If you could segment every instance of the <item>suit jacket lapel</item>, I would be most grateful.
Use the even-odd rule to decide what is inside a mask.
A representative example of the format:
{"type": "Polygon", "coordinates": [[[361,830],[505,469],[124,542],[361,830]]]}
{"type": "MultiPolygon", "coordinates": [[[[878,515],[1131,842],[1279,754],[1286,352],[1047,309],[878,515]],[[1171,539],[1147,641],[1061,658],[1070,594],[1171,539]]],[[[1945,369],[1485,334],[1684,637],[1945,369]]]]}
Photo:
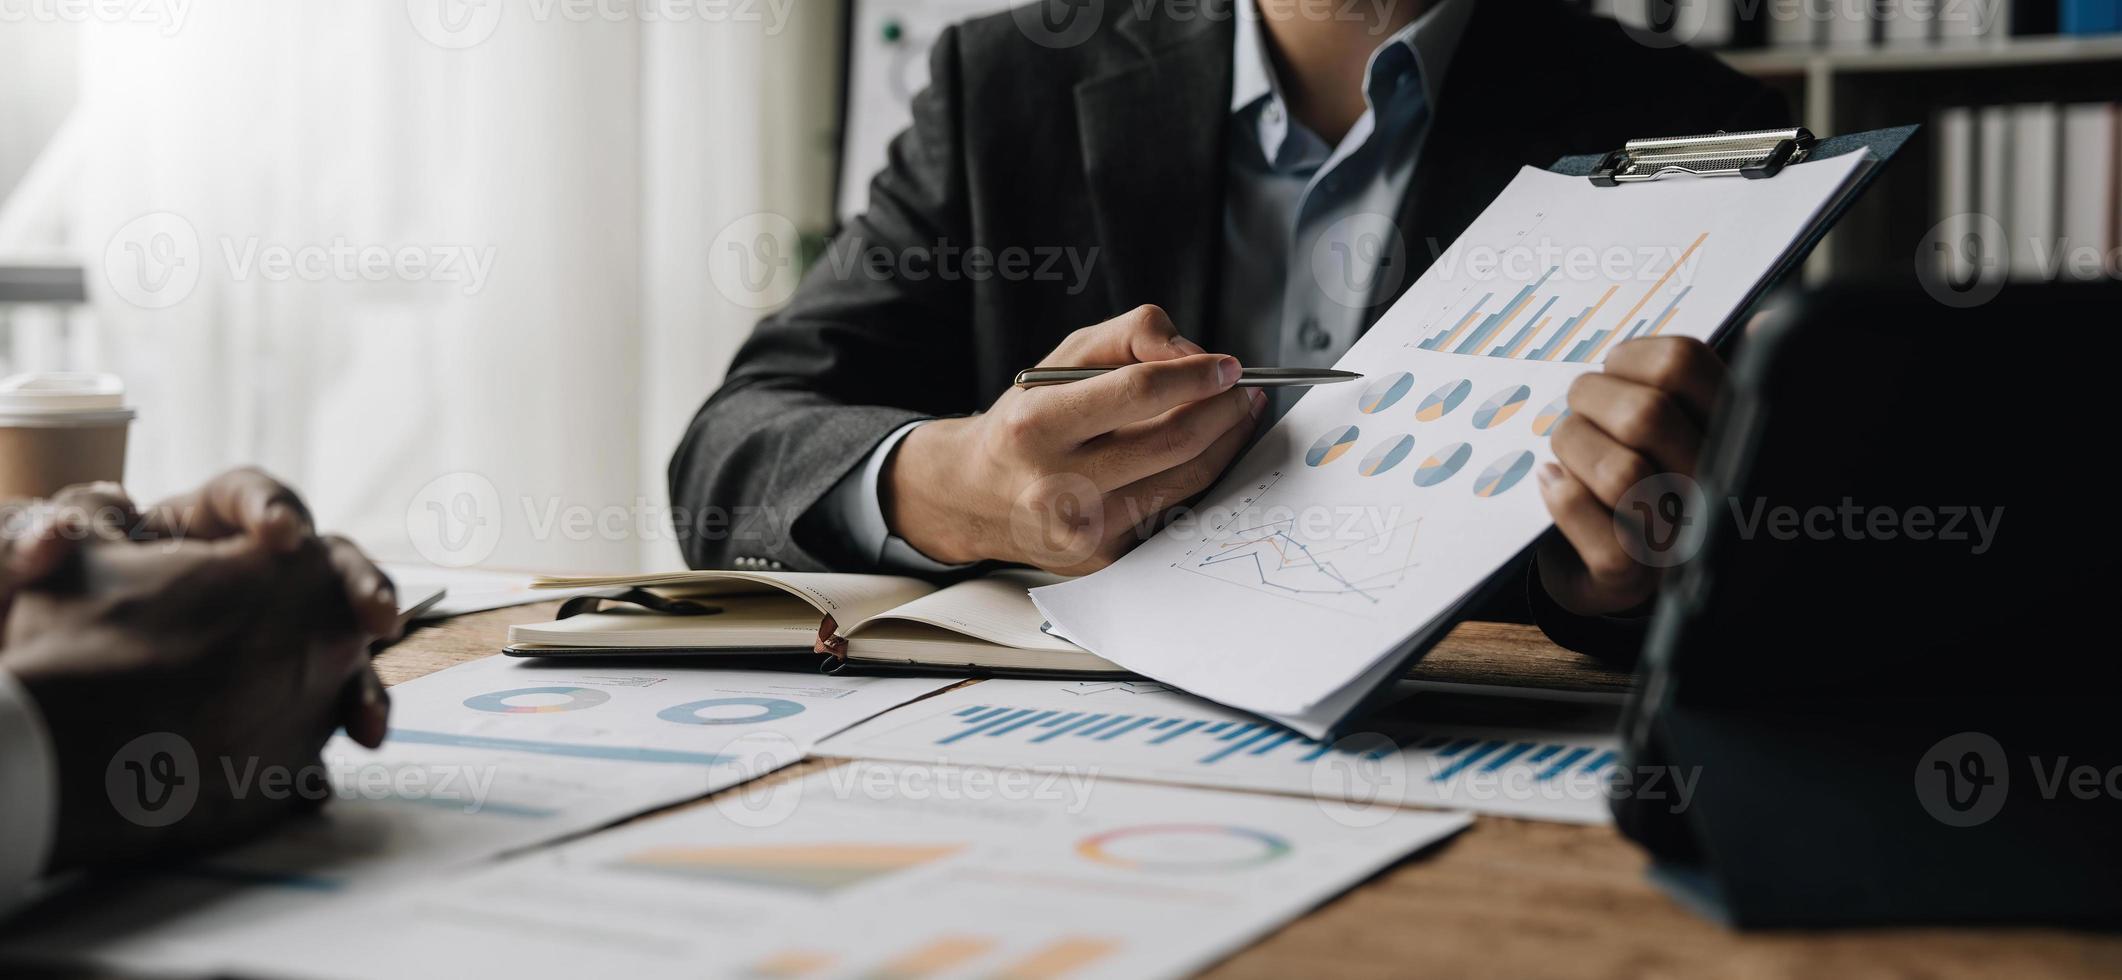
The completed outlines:
{"type": "Polygon", "coordinates": [[[1377,276],[1366,323],[1372,323],[1413,284],[1526,163],[1543,166],[1565,153],[1603,149],[1595,147],[1560,147],[1548,122],[1576,108],[1586,95],[1552,88],[1553,77],[1582,77],[1570,45],[1552,29],[1558,7],[1544,0],[1459,0],[1476,3],[1439,95],[1435,116],[1396,218],[1399,232],[1398,273],[1377,276]],[[1536,63],[1557,66],[1561,74],[1525,70],[1536,63]]]}
{"type": "Polygon", "coordinates": [[[1074,94],[1085,171],[1112,305],[1116,311],[1151,301],[1164,306],[1184,333],[1197,339],[1207,333],[1215,307],[1224,172],[1224,145],[1231,80],[1232,22],[1225,16],[1165,20],[1121,14],[1117,29],[1136,40],[1141,59],[1078,85],[1074,94]]]}

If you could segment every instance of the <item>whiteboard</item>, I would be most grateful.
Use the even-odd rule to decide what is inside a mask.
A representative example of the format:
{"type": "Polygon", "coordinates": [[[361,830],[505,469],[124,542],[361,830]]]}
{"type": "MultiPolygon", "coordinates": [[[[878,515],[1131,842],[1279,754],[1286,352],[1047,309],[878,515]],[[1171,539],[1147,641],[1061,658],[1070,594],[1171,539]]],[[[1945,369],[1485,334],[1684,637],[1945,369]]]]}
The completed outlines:
{"type": "Polygon", "coordinates": [[[942,30],[952,23],[1008,9],[1008,0],[853,0],[849,21],[848,68],[836,214],[843,223],[867,207],[869,182],[885,164],[888,144],[911,123],[910,101],[928,82],[928,52],[942,30]]]}

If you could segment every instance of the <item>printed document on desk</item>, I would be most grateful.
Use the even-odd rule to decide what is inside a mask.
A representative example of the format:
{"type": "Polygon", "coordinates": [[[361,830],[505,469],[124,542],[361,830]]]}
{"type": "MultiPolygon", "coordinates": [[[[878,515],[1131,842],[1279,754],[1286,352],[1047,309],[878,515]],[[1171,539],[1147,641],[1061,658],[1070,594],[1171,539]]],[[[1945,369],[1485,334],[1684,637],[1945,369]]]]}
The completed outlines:
{"type": "Polygon", "coordinates": [[[438,589],[445,590],[441,600],[414,617],[416,621],[431,621],[495,609],[564,599],[601,590],[587,589],[564,592],[532,589],[532,574],[469,568],[449,568],[422,564],[385,562],[378,565],[393,581],[403,601],[408,594],[424,594],[438,589]]]}
{"type": "Polygon", "coordinates": [[[1074,772],[1211,787],[1275,792],[1315,798],[1323,809],[1357,815],[1406,804],[1569,823],[1606,823],[1612,820],[1607,788],[1620,754],[1612,717],[1598,717],[1605,724],[1547,725],[1537,728],[1450,723],[1408,722],[1328,741],[1316,740],[1147,681],[984,680],[896,709],[820,743],[819,755],[1074,772]]]}
{"type": "Polygon", "coordinates": [[[1599,188],[1584,180],[1528,167],[1334,367],[1366,374],[1365,382],[1311,391],[1239,461],[1196,511],[1097,574],[1032,592],[1057,632],[1109,661],[1203,697],[1274,718],[1314,737],[1327,732],[1398,667],[1394,657],[1447,621],[1455,608],[1552,525],[1534,480],[1534,468],[1553,459],[1548,436],[1564,414],[1570,382],[1599,365],[1625,339],[1649,336],[1714,337],[1811,235],[1817,218],[1846,195],[1869,160],[1859,152],[1790,167],[1772,179],[1683,178],[1599,188]]]}
{"type": "MultiPolygon", "coordinates": [[[[954,683],[951,679],[830,677],[786,672],[549,665],[496,656],[448,669],[393,687],[393,728],[384,747],[372,752],[340,736],[327,745],[323,759],[333,798],[316,814],[295,820],[255,843],[220,853],[177,871],[133,881],[109,897],[0,942],[7,954],[61,962],[87,960],[136,970],[222,970],[230,957],[307,909],[335,909],[351,895],[396,886],[582,832],[744,782],[800,759],[817,740],[880,712],[954,683]]],[[[207,778],[221,778],[219,767],[203,768],[207,778]]]]}
{"type": "Polygon", "coordinates": [[[246,975],[337,978],[582,977],[1163,977],[1200,970],[1394,862],[1469,825],[1465,814],[1382,811],[1352,825],[1307,800],[997,770],[855,763],[730,796],[517,859],[438,886],[383,896],[341,914],[319,915],[253,949],[235,966],[246,975]]]}

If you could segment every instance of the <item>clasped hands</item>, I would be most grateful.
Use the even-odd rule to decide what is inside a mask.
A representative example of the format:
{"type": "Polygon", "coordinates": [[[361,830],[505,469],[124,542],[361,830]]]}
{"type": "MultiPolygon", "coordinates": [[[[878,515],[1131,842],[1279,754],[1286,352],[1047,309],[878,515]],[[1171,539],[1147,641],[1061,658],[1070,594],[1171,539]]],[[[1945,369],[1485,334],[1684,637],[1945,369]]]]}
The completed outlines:
{"type": "Polygon", "coordinates": [[[240,839],[290,811],[318,802],[312,795],[264,793],[225,774],[269,767],[320,779],[319,750],[340,727],[363,745],[380,745],[387,727],[389,699],[369,662],[372,644],[398,636],[394,586],[352,543],[318,535],[299,496],[261,471],[246,469],[225,473],[190,493],[140,509],[114,484],[70,488],[50,500],[10,504],[5,536],[0,536],[0,663],[29,693],[50,737],[57,763],[59,815],[50,871],[111,864],[153,853],[181,853],[240,839]],[[187,814],[165,826],[145,826],[111,799],[105,774],[131,742],[148,735],[181,739],[198,762],[196,796],[187,814]]]}

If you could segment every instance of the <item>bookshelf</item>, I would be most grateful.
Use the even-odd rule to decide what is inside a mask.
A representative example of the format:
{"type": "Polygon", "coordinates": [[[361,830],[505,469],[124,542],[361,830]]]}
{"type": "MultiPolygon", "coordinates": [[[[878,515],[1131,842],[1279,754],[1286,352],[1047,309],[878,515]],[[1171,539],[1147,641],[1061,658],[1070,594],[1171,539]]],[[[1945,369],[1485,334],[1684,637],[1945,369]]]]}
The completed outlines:
{"type": "MultiPolygon", "coordinates": [[[[1782,91],[1790,100],[1795,117],[1822,136],[1914,122],[1925,125],[1888,171],[1821,246],[1805,269],[1807,282],[1903,275],[1910,271],[1923,236],[1937,220],[1937,152],[1932,124],[1938,111],[1951,107],[2111,101],[2122,97],[2122,35],[2012,36],[1950,46],[1788,49],[1762,48],[1725,51],[1719,55],[1727,64],[1782,91]]],[[[2063,207],[2095,207],[2097,202],[2064,202],[2063,207]]]]}

